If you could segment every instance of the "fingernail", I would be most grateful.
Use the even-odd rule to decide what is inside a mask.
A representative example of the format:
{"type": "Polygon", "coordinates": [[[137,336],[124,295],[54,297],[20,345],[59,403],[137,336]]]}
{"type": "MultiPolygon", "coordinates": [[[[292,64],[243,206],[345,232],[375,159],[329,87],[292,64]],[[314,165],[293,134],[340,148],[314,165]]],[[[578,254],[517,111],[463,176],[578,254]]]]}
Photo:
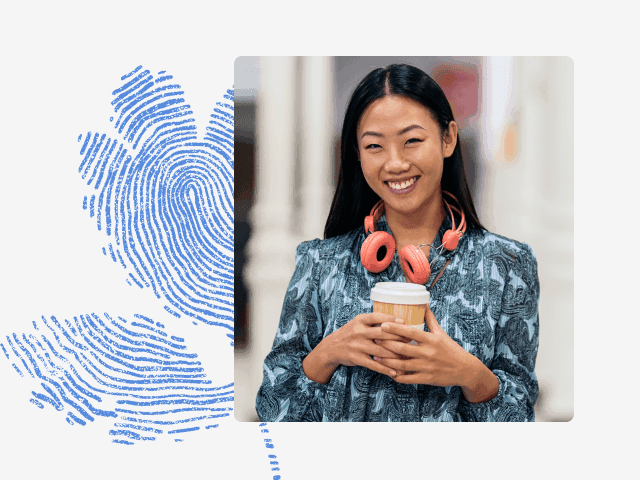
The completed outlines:
{"type": "Polygon", "coordinates": [[[396,317],[395,322],[398,323],[404,324],[406,322],[403,319],[397,318],[396,317]]]}
{"type": "Polygon", "coordinates": [[[395,377],[397,374],[398,373],[394,370],[390,370],[390,373],[389,371],[390,376],[395,377]]]}
{"type": "Polygon", "coordinates": [[[376,361],[380,361],[381,360],[380,357],[375,356],[372,358],[376,361]]]}

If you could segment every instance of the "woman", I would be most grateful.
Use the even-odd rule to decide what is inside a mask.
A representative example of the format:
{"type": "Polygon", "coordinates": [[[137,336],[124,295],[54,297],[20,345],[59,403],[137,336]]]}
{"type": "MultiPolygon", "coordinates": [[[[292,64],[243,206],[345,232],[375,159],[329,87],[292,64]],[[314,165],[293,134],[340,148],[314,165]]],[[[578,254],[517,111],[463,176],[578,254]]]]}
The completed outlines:
{"type": "MultiPolygon", "coordinates": [[[[255,402],[261,421],[533,421],[538,388],[534,370],[538,341],[538,309],[539,289],[536,258],[528,245],[487,232],[478,219],[464,173],[456,124],[448,101],[439,86],[426,73],[409,65],[393,65],[367,74],[352,95],[343,123],[339,180],[325,228],[325,239],[303,242],[297,249],[295,271],[286,294],[280,322],[272,350],[264,361],[264,379],[255,402]],[[397,252],[409,244],[425,253],[431,268],[420,281],[431,293],[424,332],[403,325],[392,316],[373,312],[370,291],[377,282],[402,282],[417,278],[410,264],[401,263],[397,252]],[[362,224],[376,203],[381,207],[374,230],[391,233],[393,256],[387,267],[377,273],[363,264],[362,247],[369,234],[362,224]],[[450,229],[460,232],[460,225],[467,225],[453,250],[442,237],[450,229]]],[[[384,253],[372,259],[375,264],[384,253]]]]}

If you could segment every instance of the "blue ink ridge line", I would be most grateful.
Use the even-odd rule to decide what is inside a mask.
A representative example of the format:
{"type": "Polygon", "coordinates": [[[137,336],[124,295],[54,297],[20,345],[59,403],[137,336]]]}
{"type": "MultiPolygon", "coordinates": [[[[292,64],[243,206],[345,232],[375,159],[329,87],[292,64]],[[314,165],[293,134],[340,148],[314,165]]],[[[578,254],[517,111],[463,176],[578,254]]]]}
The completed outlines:
{"type": "Polygon", "coordinates": [[[83,426],[87,425],[86,424],[86,422],[72,413],[73,412],[68,412],[67,414],[69,418],[71,418],[74,422],[78,423],[83,426]]]}
{"type": "Polygon", "coordinates": [[[196,427],[181,429],[174,430],[166,432],[169,434],[180,433],[181,433],[199,430],[201,428],[197,426],[196,427]]]}
{"type": "Polygon", "coordinates": [[[118,443],[128,445],[135,445],[133,444],[135,443],[124,440],[115,439],[111,441],[114,443],[118,443]]]}
{"type": "Polygon", "coordinates": [[[134,317],[138,318],[147,322],[153,325],[154,323],[155,322],[151,319],[145,316],[138,314],[134,314],[134,317]]]}
{"type": "Polygon", "coordinates": [[[126,265],[123,260],[121,255],[118,249],[116,249],[116,252],[121,265],[126,269],[126,265]]]}

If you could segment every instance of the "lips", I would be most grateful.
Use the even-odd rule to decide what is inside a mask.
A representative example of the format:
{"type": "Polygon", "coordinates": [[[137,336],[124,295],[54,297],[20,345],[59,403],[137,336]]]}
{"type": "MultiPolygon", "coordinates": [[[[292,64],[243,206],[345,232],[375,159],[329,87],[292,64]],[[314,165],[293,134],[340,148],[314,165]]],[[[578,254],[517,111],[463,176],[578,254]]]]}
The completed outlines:
{"type": "Polygon", "coordinates": [[[418,180],[419,176],[409,178],[398,181],[386,181],[384,182],[393,193],[407,193],[412,190],[413,190],[414,186],[418,180]]]}

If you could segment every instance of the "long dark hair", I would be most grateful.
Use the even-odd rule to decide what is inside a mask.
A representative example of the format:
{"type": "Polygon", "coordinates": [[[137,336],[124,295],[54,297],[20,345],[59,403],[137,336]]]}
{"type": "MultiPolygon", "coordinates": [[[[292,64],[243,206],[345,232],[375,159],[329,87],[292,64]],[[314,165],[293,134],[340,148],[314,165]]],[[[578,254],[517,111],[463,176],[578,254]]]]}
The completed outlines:
{"type": "MultiPolygon", "coordinates": [[[[362,80],[351,96],[344,119],[341,142],[341,159],[338,182],[324,231],[325,239],[341,235],[363,225],[363,221],[379,198],[367,184],[358,161],[357,128],[361,115],[372,102],[387,95],[398,95],[410,98],[420,103],[429,110],[439,126],[441,135],[444,135],[454,117],[448,101],[443,91],[431,77],[418,68],[404,64],[394,64],[384,68],[375,69],[362,80]]],[[[452,155],[444,163],[441,185],[442,189],[452,193],[458,200],[464,211],[468,229],[484,229],[479,220],[472,200],[463,165],[459,136],[452,155]]]]}

